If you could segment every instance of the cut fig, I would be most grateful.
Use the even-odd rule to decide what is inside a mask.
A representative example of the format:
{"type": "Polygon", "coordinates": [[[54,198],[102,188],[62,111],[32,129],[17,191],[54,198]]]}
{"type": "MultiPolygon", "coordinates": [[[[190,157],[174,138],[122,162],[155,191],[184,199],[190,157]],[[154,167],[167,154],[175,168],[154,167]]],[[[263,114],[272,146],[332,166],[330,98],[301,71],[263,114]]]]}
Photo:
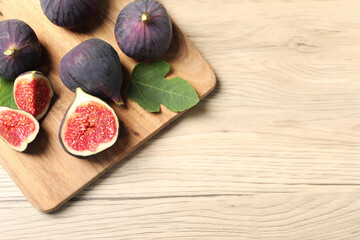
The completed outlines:
{"type": "Polygon", "coordinates": [[[15,102],[18,108],[22,110],[26,111],[33,115],[37,120],[41,119],[47,112],[53,95],[53,89],[50,81],[41,72],[32,71],[23,74],[16,78],[14,85],[14,96],[15,102]]]}
{"type": "Polygon", "coordinates": [[[75,99],[68,109],[62,121],[59,132],[59,140],[65,151],[70,154],[79,158],[86,158],[101,152],[110,147],[116,142],[119,130],[119,122],[117,116],[112,108],[102,100],[86,93],[78,87],[76,90],[76,95],[75,99]]]}
{"type": "Polygon", "coordinates": [[[159,57],[167,51],[171,44],[173,36],[172,22],[164,6],[155,0],[135,0],[129,4],[122,10],[118,16],[115,28],[115,36],[118,44],[123,53],[130,57],[140,61],[159,57]]]}
{"type": "Polygon", "coordinates": [[[40,0],[41,7],[46,17],[53,23],[58,26],[70,29],[75,28],[83,24],[85,20],[91,16],[95,11],[97,7],[98,0],[40,0]]]}
{"type": "Polygon", "coordinates": [[[31,27],[24,22],[19,20],[12,19],[8,20],[0,21],[0,77],[10,80],[14,80],[16,77],[22,73],[36,68],[40,61],[41,55],[41,46],[39,41],[35,33],[31,27]]]}
{"type": "Polygon", "coordinates": [[[32,142],[36,137],[39,131],[39,123],[31,114],[21,110],[17,110],[5,107],[0,107],[0,136],[9,146],[18,151],[23,152],[27,147],[28,143],[32,142]]]}
{"type": "Polygon", "coordinates": [[[77,46],[65,55],[61,61],[59,70],[61,79],[65,86],[72,91],[79,87],[87,93],[98,97],[112,99],[117,104],[122,104],[123,102],[121,95],[121,89],[123,78],[121,62],[115,49],[111,45],[100,39],[90,39],[77,46]]]}

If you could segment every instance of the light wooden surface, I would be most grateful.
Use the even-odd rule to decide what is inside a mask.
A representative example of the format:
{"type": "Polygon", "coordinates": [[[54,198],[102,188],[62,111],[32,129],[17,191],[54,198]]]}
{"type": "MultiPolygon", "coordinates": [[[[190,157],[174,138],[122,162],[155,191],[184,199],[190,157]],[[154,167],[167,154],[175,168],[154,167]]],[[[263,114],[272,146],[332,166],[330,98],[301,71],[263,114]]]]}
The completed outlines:
{"type": "MultiPolygon", "coordinates": [[[[58,137],[60,124],[68,107],[73,101],[75,94],[66,88],[60,79],[58,67],[63,56],[69,51],[83,41],[92,38],[100,38],[109,43],[118,50],[125,74],[128,79],[132,70],[136,63],[133,59],[127,57],[120,51],[115,39],[114,30],[116,19],[120,11],[130,0],[119,1],[115,0],[100,1],[97,13],[81,30],[70,31],[55,26],[46,18],[41,9],[39,0],[5,0],[0,2],[0,8],[2,12],[0,19],[20,19],[32,26],[44,48],[45,56],[39,70],[45,66],[49,69],[48,76],[52,83],[56,95],[53,101],[53,105],[41,123],[40,131],[35,141],[31,143],[25,153],[20,153],[11,149],[4,141],[0,141],[0,163],[12,178],[33,206],[43,212],[50,212],[57,209],[86,186],[129,154],[183,113],[172,113],[163,107],[160,113],[148,113],[136,103],[125,99],[125,106],[112,105],[121,123],[119,137],[113,147],[89,159],[78,159],[67,154],[59,143],[58,137]]],[[[201,99],[208,95],[216,86],[216,77],[212,69],[196,48],[174,22],[174,35],[172,44],[162,60],[166,60],[171,66],[171,71],[167,77],[171,78],[177,76],[184,78],[194,87],[201,99]]],[[[96,82],[100,79],[91,79],[96,82]]]]}
{"type": "Polygon", "coordinates": [[[360,239],[360,64],[360,2],[356,0],[317,1],[293,0],[223,0],[163,0],[171,15],[214,68],[219,82],[215,92],[93,184],[59,211],[51,215],[41,214],[32,208],[5,172],[0,167],[0,239],[154,239],[171,240],[175,239],[234,240],[244,239],[299,240],[360,239]]]}

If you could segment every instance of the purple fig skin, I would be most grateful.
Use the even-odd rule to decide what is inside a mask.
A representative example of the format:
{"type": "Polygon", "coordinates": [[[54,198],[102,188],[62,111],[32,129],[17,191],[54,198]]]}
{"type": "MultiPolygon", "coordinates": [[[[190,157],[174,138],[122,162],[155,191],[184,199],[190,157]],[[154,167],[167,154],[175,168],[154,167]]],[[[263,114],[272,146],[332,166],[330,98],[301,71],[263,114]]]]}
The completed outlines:
{"type": "Polygon", "coordinates": [[[83,24],[89,17],[95,13],[99,0],[40,0],[41,7],[46,17],[54,24],[64,28],[71,29],[75,28],[83,24]]]}
{"type": "Polygon", "coordinates": [[[163,55],[169,48],[172,42],[173,34],[172,22],[164,6],[155,0],[135,0],[129,4],[122,10],[118,16],[115,28],[115,36],[118,44],[123,53],[130,57],[140,61],[157,58],[163,55]]]}
{"type": "Polygon", "coordinates": [[[19,20],[12,19],[8,20],[0,21],[0,77],[10,80],[14,80],[17,76],[24,72],[29,71],[35,69],[38,65],[40,61],[41,57],[41,45],[36,35],[36,34],[30,26],[24,22],[19,20]]]}
{"type": "Polygon", "coordinates": [[[118,55],[115,49],[111,45],[100,39],[89,39],[74,48],[64,56],[60,63],[59,71],[61,79],[65,86],[74,92],[78,86],[87,93],[98,97],[112,99],[117,104],[123,104],[123,100],[121,96],[121,90],[123,79],[122,66],[118,55]]]}

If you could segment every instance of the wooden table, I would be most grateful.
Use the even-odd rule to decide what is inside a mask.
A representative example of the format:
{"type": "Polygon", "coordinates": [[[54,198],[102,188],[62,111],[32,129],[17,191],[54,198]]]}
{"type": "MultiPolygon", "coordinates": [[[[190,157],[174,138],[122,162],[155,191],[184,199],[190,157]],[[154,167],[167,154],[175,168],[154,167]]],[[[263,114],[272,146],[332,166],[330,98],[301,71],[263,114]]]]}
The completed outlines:
{"type": "Polygon", "coordinates": [[[58,211],[52,214],[40,214],[29,204],[4,170],[0,168],[0,239],[122,239],[126,240],[153,239],[215,239],[287,239],[360,239],[360,13],[360,2],[356,0],[311,1],[299,0],[181,0],[163,0],[171,15],[214,68],[218,78],[218,86],[215,92],[139,149],[58,211]]]}

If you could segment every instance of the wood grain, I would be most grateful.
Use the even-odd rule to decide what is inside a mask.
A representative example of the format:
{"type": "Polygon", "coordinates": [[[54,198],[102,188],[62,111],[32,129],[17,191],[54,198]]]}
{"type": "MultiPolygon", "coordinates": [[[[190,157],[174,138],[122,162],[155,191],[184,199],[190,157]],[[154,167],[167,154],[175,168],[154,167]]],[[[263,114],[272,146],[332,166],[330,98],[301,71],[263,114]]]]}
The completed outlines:
{"type": "MultiPolygon", "coordinates": [[[[58,208],[82,189],[133,151],[139,146],[183,113],[173,113],[162,107],[161,113],[150,113],[145,111],[136,103],[128,100],[123,107],[113,106],[122,124],[118,140],[112,148],[87,160],[77,159],[64,152],[58,140],[58,130],[64,114],[74,98],[74,93],[70,92],[61,82],[58,71],[59,64],[63,56],[74,47],[83,41],[90,38],[100,38],[112,44],[114,48],[118,49],[114,34],[114,28],[117,15],[124,6],[131,1],[102,1],[96,16],[88,22],[84,28],[71,31],[59,28],[46,19],[42,11],[38,0],[10,0],[0,2],[0,8],[4,19],[20,19],[32,26],[44,48],[46,52],[41,68],[47,67],[49,71],[48,75],[53,85],[56,96],[55,101],[46,117],[41,123],[41,127],[39,135],[25,153],[19,153],[9,148],[5,142],[0,142],[0,163],[13,179],[34,207],[44,212],[49,212],[58,208]],[[20,6],[14,9],[14,5],[20,6]],[[100,27],[99,22],[103,22],[100,27]]],[[[168,77],[180,76],[188,81],[195,89],[202,99],[214,89],[216,82],[214,72],[195,47],[174,23],[174,36],[172,45],[168,51],[162,59],[170,63],[172,69],[168,77]]],[[[120,58],[124,67],[124,71],[129,74],[135,65],[135,61],[127,57],[119,50],[120,58]]]]}
{"type": "Polygon", "coordinates": [[[359,224],[360,220],[360,139],[359,128],[360,108],[360,1],[323,0],[317,1],[295,0],[225,0],[220,2],[213,0],[163,0],[165,5],[174,19],[215,70],[218,80],[216,91],[186,114],[153,138],[57,212],[49,215],[40,214],[31,207],[5,172],[0,167],[0,239],[153,239],[280,240],[324,240],[333,239],[360,240],[359,224]]]}

